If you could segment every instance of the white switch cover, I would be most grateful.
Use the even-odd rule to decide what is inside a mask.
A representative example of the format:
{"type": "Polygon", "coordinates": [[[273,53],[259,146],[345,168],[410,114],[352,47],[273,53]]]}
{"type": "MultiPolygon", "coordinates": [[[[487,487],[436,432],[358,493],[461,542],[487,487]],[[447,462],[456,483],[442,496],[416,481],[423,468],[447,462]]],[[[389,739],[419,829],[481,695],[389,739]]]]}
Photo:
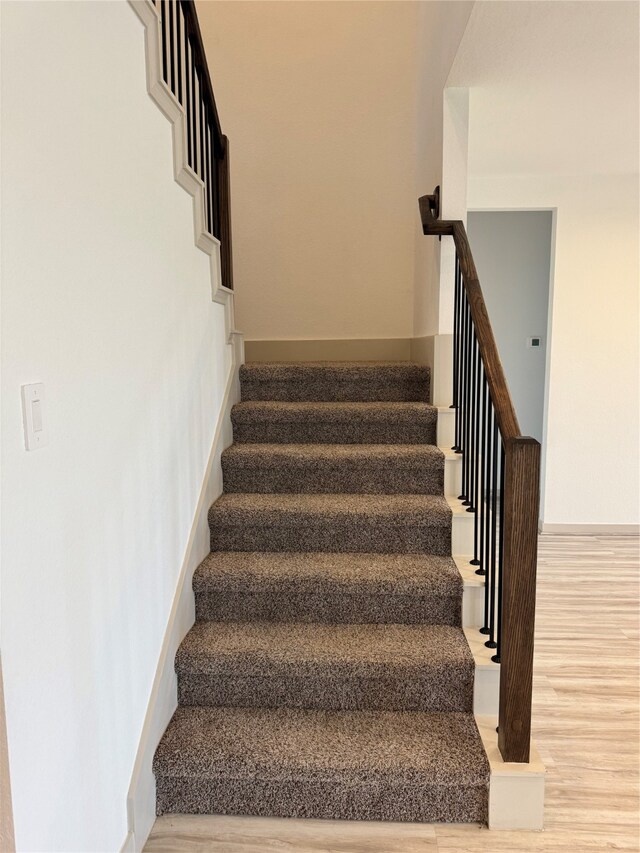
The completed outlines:
{"type": "Polygon", "coordinates": [[[25,445],[28,451],[38,449],[47,445],[48,439],[45,423],[44,398],[44,383],[36,383],[22,386],[22,398],[25,445]]]}

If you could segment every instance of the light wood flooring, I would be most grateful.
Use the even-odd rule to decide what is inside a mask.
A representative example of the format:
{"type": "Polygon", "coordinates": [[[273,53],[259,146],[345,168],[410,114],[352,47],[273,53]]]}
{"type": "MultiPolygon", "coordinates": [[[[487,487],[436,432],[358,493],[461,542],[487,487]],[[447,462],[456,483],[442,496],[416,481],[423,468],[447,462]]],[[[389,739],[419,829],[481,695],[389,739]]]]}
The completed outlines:
{"type": "Polygon", "coordinates": [[[640,851],[638,799],[639,742],[638,693],[639,590],[638,537],[632,536],[543,535],[540,539],[537,623],[534,683],[534,739],[547,766],[545,832],[492,832],[478,826],[360,823],[207,816],[163,816],[157,820],[145,849],[146,853],[284,853],[510,853],[544,851],[579,853],[607,850],[640,851]]]}

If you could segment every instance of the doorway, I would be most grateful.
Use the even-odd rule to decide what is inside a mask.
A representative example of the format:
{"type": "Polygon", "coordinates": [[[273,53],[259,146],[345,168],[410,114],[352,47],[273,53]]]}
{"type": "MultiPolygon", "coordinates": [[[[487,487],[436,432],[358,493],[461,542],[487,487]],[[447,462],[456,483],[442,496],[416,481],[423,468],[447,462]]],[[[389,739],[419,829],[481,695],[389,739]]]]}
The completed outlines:
{"type": "Polygon", "coordinates": [[[531,210],[469,211],[467,221],[468,234],[488,312],[522,434],[532,436],[542,443],[544,434],[546,368],[548,345],[548,325],[554,210],[531,210]]]}

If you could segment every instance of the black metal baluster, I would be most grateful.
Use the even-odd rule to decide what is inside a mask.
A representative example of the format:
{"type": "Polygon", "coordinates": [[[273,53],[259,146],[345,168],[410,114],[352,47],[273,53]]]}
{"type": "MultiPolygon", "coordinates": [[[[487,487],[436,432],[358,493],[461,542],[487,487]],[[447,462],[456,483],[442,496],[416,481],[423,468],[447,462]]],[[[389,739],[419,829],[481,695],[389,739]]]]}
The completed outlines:
{"type": "Polygon", "coordinates": [[[463,303],[463,287],[462,276],[458,256],[456,255],[457,262],[456,279],[457,309],[455,330],[456,338],[454,351],[456,360],[454,376],[456,393],[455,401],[456,405],[455,414],[455,434],[453,450],[457,453],[461,453],[461,382],[462,352],[462,325],[463,303]]]}
{"type": "Polygon", "coordinates": [[[501,440],[500,445],[500,471],[499,516],[498,545],[498,568],[497,609],[496,652],[492,659],[493,662],[500,663],[501,645],[501,639],[503,571],[504,515],[504,498],[505,464],[505,451],[503,442],[501,440]]]}
{"type": "Polygon", "coordinates": [[[193,71],[191,43],[189,38],[187,38],[186,46],[185,67],[186,84],[185,103],[187,122],[187,151],[188,165],[193,169],[193,158],[192,149],[193,143],[192,120],[193,111],[192,106],[193,71]]]}
{"type": "MultiPolygon", "coordinates": [[[[200,159],[201,169],[201,177],[204,183],[206,183],[206,157],[205,142],[204,99],[205,95],[201,86],[200,93],[200,147],[201,155],[200,159]]],[[[201,78],[201,83],[202,81],[204,78],[201,78]]]]}
{"type": "Polygon", "coordinates": [[[176,30],[177,36],[176,40],[177,56],[177,97],[180,104],[184,106],[183,77],[182,71],[183,55],[183,43],[182,39],[183,21],[183,12],[180,2],[176,3],[176,30]]]}
{"type": "Polygon", "coordinates": [[[475,474],[476,470],[477,440],[477,435],[476,426],[478,414],[477,383],[477,375],[479,367],[479,354],[478,343],[474,328],[472,325],[472,348],[470,401],[470,425],[469,448],[469,480],[470,486],[468,494],[469,505],[466,512],[474,513],[477,501],[476,490],[477,482],[475,474]]]}
{"type": "Polygon", "coordinates": [[[211,224],[209,214],[208,196],[209,186],[209,180],[207,146],[206,144],[207,134],[206,105],[203,97],[201,104],[201,140],[203,169],[204,197],[203,199],[204,205],[206,232],[211,233],[211,224]]]}
{"type": "Polygon", "coordinates": [[[161,0],[161,31],[162,37],[161,41],[162,49],[163,79],[166,84],[168,81],[167,44],[167,0],[161,0]]]}
{"type": "Polygon", "coordinates": [[[193,167],[196,174],[199,175],[198,127],[198,115],[199,93],[199,81],[197,67],[194,61],[193,88],[193,152],[194,156],[193,167]]]}
{"type": "Polygon", "coordinates": [[[463,489],[464,499],[462,502],[464,506],[470,506],[470,480],[471,462],[470,455],[471,421],[472,355],[473,325],[471,316],[470,305],[467,298],[467,325],[466,362],[465,366],[466,376],[465,398],[464,405],[465,409],[464,426],[464,446],[463,451],[464,455],[463,459],[464,463],[464,478],[463,489]]]}
{"type": "Polygon", "coordinates": [[[476,340],[478,363],[476,375],[476,399],[475,438],[474,473],[475,480],[474,497],[474,508],[475,512],[474,525],[474,555],[470,565],[479,566],[481,562],[480,557],[480,530],[482,497],[480,464],[481,452],[481,424],[483,413],[482,379],[484,374],[484,369],[479,350],[479,345],[476,340]]]}
{"type": "Polygon", "coordinates": [[[201,132],[202,164],[203,196],[204,219],[206,232],[211,233],[208,205],[208,188],[209,184],[208,161],[206,145],[207,130],[206,109],[206,104],[204,98],[204,93],[201,93],[201,106],[200,110],[201,132]]]}
{"type": "Polygon", "coordinates": [[[482,383],[482,412],[480,438],[479,455],[481,457],[479,493],[478,499],[479,505],[479,511],[476,519],[479,527],[479,556],[477,575],[485,575],[485,539],[486,505],[487,467],[487,456],[489,413],[489,393],[487,379],[483,368],[482,383]]]}
{"type": "Polygon", "coordinates": [[[497,476],[498,454],[498,433],[497,422],[494,416],[492,435],[492,460],[491,493],[491,531],[490,578],[491,593],[490,598],[490,618],[489,622],[490,632],[490,638],[485,642],[485,646],[492,649],[498,647],[495,640],[496,624],[496,582],[497,560],[497,502],[498,480],[497,476]]]}
{"type": "Polygon", "coordinates": [[[212,208],[211,202],[213,181],[213,174],[211,166],[210,145],[210,136],[211,128],[209,118],[209,108],[205,103],[205,157],[207,176],[207,181],[205,189],[205,202],[207,211],[208,225],[208,232],[215,236],[213,221],[212,208]]]}
{"type": "Polygon", "coordinates": [[[467,409],[467,363],[468,333],[467,333],[469,314],[468,307],[468,301],[464,292],[463,303],[462,332],[462,338],[461,357],[462,361],[461,368],[461,395],[459,413],[460,411],[460,440],[459,445],[462,456],[461,494],[458,496],[460,501],[464,502],[466,498],[465,491],[467,459],[466,448],[466,433],[465,429],[467,409]]]}
{"type": "Polygon", "coordinates": [[[460,273],[459,266],[459,258],[456,250],[455,259],[454,294],[454,312],[453,335],[453,371],[452,408],[456,409],[458,396],[457,381],[457,356],[458,334],[458,325],[459,293],[458,282],[460,273]]]}
{"type": "Polygon", "coordinates": [[[174,54],[174,31],[175,27],[174,22],[174,4],[175,0],[168,0],[169,16],[169,38],[168,42],[169,50],[169,86],[174,95],[177,95],[176,86],[176,74],[174,54]]]}
{"type": "Polygon", "coordinates": [[[484,498],[485,506],[485,549],[483,559],[483,566],[485,577],[484,616],[484,623],[479,632],[487,636],[491,633],[490,622],[490,605],[492,590],[492,582],[490,572],[491,546],[491,509],[490,498],[492,485],[491,480],[492,461],[491,454],[491,447],[495,416],[492,402],[490,399],[488,411],[489,415],[487,423],[486,472],[486,490],[484,498]]]}

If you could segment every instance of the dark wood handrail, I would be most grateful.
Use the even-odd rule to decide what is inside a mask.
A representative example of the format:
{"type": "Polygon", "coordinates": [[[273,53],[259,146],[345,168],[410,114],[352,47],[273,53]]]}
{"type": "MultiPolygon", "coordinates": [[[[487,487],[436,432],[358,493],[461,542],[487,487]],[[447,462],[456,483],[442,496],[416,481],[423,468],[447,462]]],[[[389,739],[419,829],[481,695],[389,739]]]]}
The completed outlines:
{"type": "Polygon", "coordinates": [[[462,220],[439,220],[440,195],[437,187],[434,193],[418,199],[424,235],[452,236],[456,247],[456,266],[454,354],[454,407],[456,411],[456,451],[463,454],[463,494],[459,497],[475,517],[474,557],[470,562],[485,579],[485,621],[481,633],[491,637],[484,645],[497,650],[492,660],[501,663],[498,743],[503,759],[508,762],[529,762],[530,744],[540,464],[540,445],[535,439],[522,436],[498,351],[465,227],[462,220]],[[487,545],[477,545],[479,526],[481,543],[486,532],[487,545]],[[487,390],[488,400],[481,392],[483,381],[487,390]],[[493,440],[484,437],[492,429],[493,440]],[[501,440],[497,446],[496,424],[501,440]]]}
{"type": "Polygon", "coordinates": [[[231,242],[229,141],[222,131],[194,0],[152,0],[158,12],[161,29],[163,76],[164,82],[184,111],[186,126],[186,157],[188,166],[202,182],[204,195],[204,229],[220,241],[221,284],[228,289],[233,289],[231,242]]]}
{"type": "Polygon", "coordinates": [[[184,13],[186,35],[190,40],[196,68],[200,71],[205,90],[205,97],[211,109],[213,120],[214,138],[218,153],[224,155],[226,138],[222,131],[214,93],[208,66],[194,0],[178,0],[184,13]]]}
{"type": "Polygon", "coordinates": [[[419,202],[424,235],[453,236],[458,255],[465,288],[469,299],[472,317],[478,339],[478,344],[485,369],[502,437],[506,440],[520,436],[520,429],[487,311],[471,249],[463,222],[459,220],[438,220],[433,215],[431,204],[432,195],[420,197],[419,202]]]}

